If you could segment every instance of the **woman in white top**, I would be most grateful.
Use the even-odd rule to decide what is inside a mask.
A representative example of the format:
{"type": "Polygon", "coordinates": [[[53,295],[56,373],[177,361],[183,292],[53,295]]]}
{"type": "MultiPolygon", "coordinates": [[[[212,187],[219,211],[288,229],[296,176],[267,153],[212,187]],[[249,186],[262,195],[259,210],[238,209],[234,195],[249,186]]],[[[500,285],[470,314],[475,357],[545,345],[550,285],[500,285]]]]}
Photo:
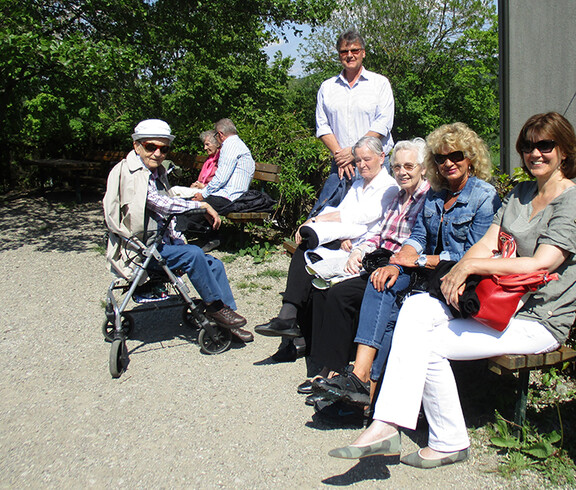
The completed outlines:
{"type": "Polygon", "coordinates": [[[286,290],[283,295],[283,305],[277,317],[271,319],[268,323],[255,327],[256,332],[266,336],[300,337],[302,333],[298,325],[306,329],[310,322],[306,317],[306,312],[312,287],[312,276],[306,272],[305,252],[309,247],[316,248],[318,243],[311,244],[302,239],[302,232],[317,225],[328,224],[336,224],[342,231],[341,235],[332,238],[345,239],[354,237],[346,234],[349,229],[358,226],[366,230],[375,227],[381,219],[384,212],[397,194],[399,188],[394,178],[390,176],[383,166],[385,156],[380,139],[369,136],[360,139],[353,147],[356,164],[362,178],[354,183],[339,207],[325,209],[322,214],[305,222],[296,233],[296,240],[299,245],[294,254],[289,269],[286,290]]]}

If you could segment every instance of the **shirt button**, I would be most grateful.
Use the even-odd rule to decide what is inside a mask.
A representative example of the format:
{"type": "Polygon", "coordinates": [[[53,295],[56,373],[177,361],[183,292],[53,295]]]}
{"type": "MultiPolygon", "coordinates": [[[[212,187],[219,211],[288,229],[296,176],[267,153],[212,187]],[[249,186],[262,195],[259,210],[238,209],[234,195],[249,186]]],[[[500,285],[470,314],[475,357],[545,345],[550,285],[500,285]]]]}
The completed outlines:
{"type": "Polygon", "coordinates": [[[548,311],[547,314],[548,316],[552,316],[553,312],[552,311],[548,311]]]}

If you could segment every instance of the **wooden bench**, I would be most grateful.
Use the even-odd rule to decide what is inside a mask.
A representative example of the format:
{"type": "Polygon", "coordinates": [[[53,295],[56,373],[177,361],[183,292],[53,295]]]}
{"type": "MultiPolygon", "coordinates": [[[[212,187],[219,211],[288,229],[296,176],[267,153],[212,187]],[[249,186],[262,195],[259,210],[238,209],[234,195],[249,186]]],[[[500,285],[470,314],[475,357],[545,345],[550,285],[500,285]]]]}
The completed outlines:
{"type": "Polygon", "coordinates": [[[285,240],[283,244],[283,247],[289,255],[293,255],[297,247],[296,241],[292,240],[285,240]]]}
{"type": "MultiPolygon", "coordinates": [[[[41,171],[45,169],[65,177],[74,185],[77,202],[81,202],[81,187],[83,183],[88,183],[102,185],[106,185],[106,176],[110,168],[126,156],[127,151],[107,150],[105,151],[93,151],[86,154],[81,160],[63,159],[25,160],[24,164],[38,167],[41,171]],[[101,174],[102,177],[91,175],[95,172],[101,174]]],[[[168,155],[168,159],[181,168],[189,170],[200,170],[207,157],[202,155],[194,155],[183,152],[173,152],[168,155]]],[[[255,173],[253,179],[263,182],[279,183],[281,167],[277,165],[261,163],[256,162],[255,173]]],[[[256,222],[260,223],[271,217],[269,212],[240,212],[224,215],[232,222],[241,223],[256,222]]]]}
{"type": "MultiPolygon", "coordinates": [[[[208,156],[200,155],[194,156],[190,154],[181,152],[170,153],[168,159],[172,161],[177,166],[187,170],[200,170],[208,156]]],[[[279,183],[280,179],[279,175],[281,170],[280,166],[277,165],[255,162],[255,171],[253,179],[258,181],[265,182],[279,183]]],[[[266,212],[238,212],[225,214],[225,217],[229,220],[236,223],[244,223],[253,222],[260,223],[270,218],[270,213],[266,212]]]]}
{"type": "Polygon", "coordinates": [[[125,155],[120,156],[116,161],[113,153],[121,153],[119,152],[102,152],[101,158],[95,158],[94,155],[88,155],[84,158],[78,160],[62,158],[60,159],[52,159],[24,160],[22,163],[27,166],[32,166],[38,168],[41,176],[41,180],[45,181],[49,179],[53,182],[56,177],[62,178],[73,186],[76,196],[76,201],[81,203],[81,192],[82,186],[87,184],[91,186],[105,186],[107,173],[111,164],[121,160],[125,155]]]}
{"type": "Polygon", "coordinates": [[[576,359],[576,351],[566,346],[562,346],[558,350],[543,354],[521,355],[504,355],[495,357],[488,359],[488,368],[493,372],[499,375],[518,373],[518,377],[517,392],[516,396],[514,421],[517,426],[516,433],[519,433],[525,421],[530,373],[533,370],[549,367],[568,361],[576,359]]]}

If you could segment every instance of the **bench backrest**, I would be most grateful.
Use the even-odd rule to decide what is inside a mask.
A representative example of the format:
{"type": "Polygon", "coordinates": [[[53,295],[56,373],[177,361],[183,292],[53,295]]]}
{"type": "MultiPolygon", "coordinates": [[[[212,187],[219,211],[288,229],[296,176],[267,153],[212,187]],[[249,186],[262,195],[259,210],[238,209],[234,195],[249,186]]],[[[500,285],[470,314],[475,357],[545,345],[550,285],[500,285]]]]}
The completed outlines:
{"type": "MultiPolygon", "coordinates": [[[[172,161],[178,166],[184,169],[189,170],[193,169],[200,170],[208,157],[204,155],[193,155],[189,153],[181,152],[173,152],[168,155],[168,160],[172,161]]],[[[255,170],[254,179],[267,182],[279,183],[279,175],[281,167],[277,165],[255,162],[255,170]]],[[[116,163],[125,158],[127,152],[119,150],[110,150],[104,151],[93,151],[85,155],[84,160],[101,162],[116,163]]]]}
{"type": "MultiPolygon", "coordinates": [[[[185,169],[193,169],[200,170],[207,158],[207,156],[203,155],[194,156],[190,154],[181,152],[177,152],[173,153],[170,153],[168,157],[171,160],[177,165],[185,169]]],[[[278,183],[281,167],[277,165],[255,162],[255,168],[254,179],[262,181],[278,183]]]]}

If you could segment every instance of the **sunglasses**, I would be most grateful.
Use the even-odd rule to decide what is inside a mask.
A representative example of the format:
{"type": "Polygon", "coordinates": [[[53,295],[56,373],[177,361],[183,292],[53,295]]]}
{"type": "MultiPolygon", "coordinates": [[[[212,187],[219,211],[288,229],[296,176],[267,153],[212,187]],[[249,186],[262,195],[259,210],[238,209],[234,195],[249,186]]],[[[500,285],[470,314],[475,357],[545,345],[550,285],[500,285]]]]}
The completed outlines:
{"type": "Polygon", "coordinates": [[[540,153],[549,153],[556,147],[557,143],[552,140],[540,140],[542,141],[534,142],[526,141],[522,143],[521,147],[521,151],[528,154],[533,152],[534,149],[538,149],[540,153]]]}
{"type": "Polygon", "coordinates": [[[166,145],[158,145],[151,143],[143,143],[142,145],[145,150],[150,153],[155,153],[158,148],[162,154],[165,155],[170,151],[170,146],[166,145]]]}
{"type": "Polygon", "coordinates": [[[437,165],[443,165],[447,159],[454,163],[458,163],[465,159],[465,154],[461,151],[455,151],[445,155],[441,154],[434,154],[434,160],[437,165]]]}
{"type": "Polygon", "coordinates": [[[339,55],[341,56],[345,56],[349,53],[354,56],[357,56],[362,50],[361,48],[357,48],[355,49],[343,49],[339,50],[339,55]]]}
{"type": "Polygon", "coordinates": [[[415,169],[419,164],[415,163],[406,163],[402,165],[396,164],[392,166],[392,170],[395,172],[399,172],[403,167],[407,172],[409,172],[415,169]]]}

